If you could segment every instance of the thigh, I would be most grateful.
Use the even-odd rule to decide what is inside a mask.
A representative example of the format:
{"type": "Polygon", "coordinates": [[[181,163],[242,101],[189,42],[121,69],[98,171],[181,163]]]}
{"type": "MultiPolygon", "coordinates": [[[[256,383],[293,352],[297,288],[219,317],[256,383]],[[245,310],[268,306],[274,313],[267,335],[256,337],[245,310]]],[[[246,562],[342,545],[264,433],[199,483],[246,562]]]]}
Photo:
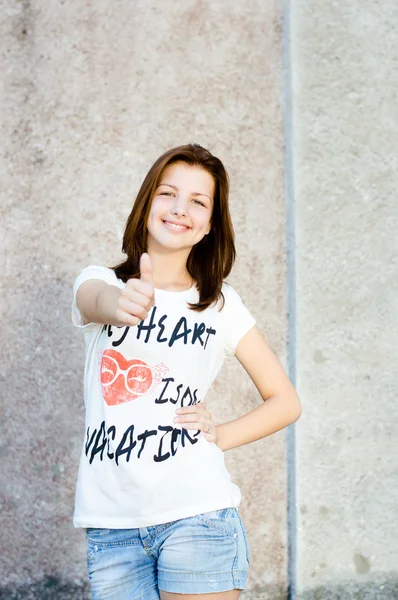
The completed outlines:
{"type": "Polygon", "coordinates": [[[159,595],[157,587],[156,561],[148,555],[142,544],[138,529],[87,529],[87,557],[88,575],[90,580],[92,595],[92,600],[130,600],[138,597],[143,600],[159,600],[159,595]]]}
{"type": "MultiPolygon", "coordinates": [[[[160,548],[158,560],[158,584],[159,590],[173,594],[184,594],[188,599],[190,594],[214,594],[208,598],[221,598],[220,593],[243,589],[245,588],[249,557],[246,537],[238,511],[234,508],[228,508],[198,515],[177,521],[167,530],[167,535],[160,548]]],[[[225,597],[226,600],[235,600],[240,595],[236,592],[225,597]]]]}

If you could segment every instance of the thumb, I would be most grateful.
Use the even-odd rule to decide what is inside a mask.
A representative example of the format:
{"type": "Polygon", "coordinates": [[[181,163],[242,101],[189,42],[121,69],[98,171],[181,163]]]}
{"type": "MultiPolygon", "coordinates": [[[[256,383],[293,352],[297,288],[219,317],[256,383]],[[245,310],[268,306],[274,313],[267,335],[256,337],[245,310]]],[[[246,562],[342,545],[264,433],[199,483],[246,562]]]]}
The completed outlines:
{"type": "Polygon", "coordinates": [[[153,285],[153,281],[152,264],[151,259],[148,253],[143,253],[140,259],[140,273],[141,275],[140,280],[153,285]]]}

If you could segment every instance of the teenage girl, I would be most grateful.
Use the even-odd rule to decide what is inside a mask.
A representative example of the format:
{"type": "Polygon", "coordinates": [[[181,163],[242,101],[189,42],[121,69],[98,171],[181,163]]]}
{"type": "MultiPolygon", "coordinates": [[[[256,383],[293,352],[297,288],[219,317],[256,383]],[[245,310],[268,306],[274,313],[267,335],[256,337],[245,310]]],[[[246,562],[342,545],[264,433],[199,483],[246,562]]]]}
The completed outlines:
{"type": "Polygon", "coordinates": [[[246,534],[237,508],[240,502],[240,489],[232,482],[224,463],[224,451],[270,435],[297,420],[301,410],[297,393],[235,290],[225,282],[235,260],[234,236],[228,205],[228,176],[221,161],[199,145],[186,145],[169,150],[156,161],[144,180],[126,225],[122,249],[127,259],[112,269],[93,265],[83,270],[74,283],[73,324],[83,329],[86,346],[84,393],[86,412],[85,435],[77,482],[74,526],[86,528],[88,570],[93,600],[197,600],[237,600],[245,587],[249,556],[246,534]],[[264,403],[234,421],[216,426],[203,401],[227,354],[235,355],[253,381],[264,403]]]}

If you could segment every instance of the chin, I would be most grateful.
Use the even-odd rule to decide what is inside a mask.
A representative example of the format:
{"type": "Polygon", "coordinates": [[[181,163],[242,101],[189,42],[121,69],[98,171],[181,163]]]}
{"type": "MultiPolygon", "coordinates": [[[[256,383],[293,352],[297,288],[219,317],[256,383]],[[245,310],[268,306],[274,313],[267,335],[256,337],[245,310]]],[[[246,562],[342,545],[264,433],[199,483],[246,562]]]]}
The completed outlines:
{"type": "Polygon", "coordinates": [[[151,249],[156,250],[156,248],[163,250],[161,251],[168,250],[172,251],[181,250],[190,250],[192,246],[189,244],[183,244],[178,240],[172,241],[174,240],[167,240],[159,238],[148,239],[148,248],[151,249]]]}

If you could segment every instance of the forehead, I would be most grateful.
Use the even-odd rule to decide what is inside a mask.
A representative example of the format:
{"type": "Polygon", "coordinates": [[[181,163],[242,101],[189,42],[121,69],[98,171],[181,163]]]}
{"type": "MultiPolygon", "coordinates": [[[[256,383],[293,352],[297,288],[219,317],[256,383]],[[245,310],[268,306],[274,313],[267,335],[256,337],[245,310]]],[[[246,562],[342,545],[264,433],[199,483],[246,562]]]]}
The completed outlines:
{"type": "Polygon", "coordinates": [[[203,193],[211,197],[214,197],[215,187],[215,183],[212,175],[202,167],[189,165],[182,162],[178,162],[167,166],[162,173],[159,181],[159,185],[163,183],[169,183],[185,191],[196,193],[203,193]]]}

